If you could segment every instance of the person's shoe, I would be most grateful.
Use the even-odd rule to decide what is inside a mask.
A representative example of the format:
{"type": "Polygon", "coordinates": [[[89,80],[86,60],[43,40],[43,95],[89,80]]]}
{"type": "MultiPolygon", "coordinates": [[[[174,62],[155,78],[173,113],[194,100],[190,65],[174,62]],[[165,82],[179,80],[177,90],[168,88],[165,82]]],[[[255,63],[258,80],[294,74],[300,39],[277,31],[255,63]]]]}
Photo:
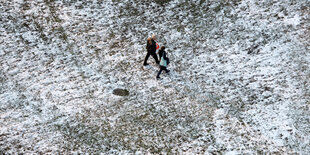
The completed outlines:
{"type": "Polygon", "coordinates": [[[143,66],[145,66],[150,65],[148,63],[144,63],[143,66]]]}
{"type": "Polygon", "coordinates": [[[162,79],[160,77],[156,77],[157,81],[158,80],[162,79]]]}
{"type": "Polygon", "coordinates": [[[171,70],[167,70],[166,73],[169,73],[170,71],[171,70]]]}

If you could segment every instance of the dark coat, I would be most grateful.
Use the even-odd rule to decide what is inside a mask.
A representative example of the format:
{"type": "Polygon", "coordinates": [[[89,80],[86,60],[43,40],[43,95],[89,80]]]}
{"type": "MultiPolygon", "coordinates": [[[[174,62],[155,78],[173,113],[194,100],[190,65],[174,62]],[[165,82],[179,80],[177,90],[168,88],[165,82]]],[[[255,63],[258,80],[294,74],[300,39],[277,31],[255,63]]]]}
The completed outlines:
{"type": "Polygon", "coordinates": [[[162,56],[163,58],[163,59],[167,61],[167,64],[171,63],[170,62],[169,58],[168,58],[165,50],[159,50],[159,61],[161,61],[162,56]]]}
{"type": "Polygon", "coordinates": [[[160,60],[162,56],[165,51],[163,50],[159,50],[158,55],[159,53],[159,58],[160,60]]]}
{"type": "Polygon", "coordinates": [[[149,50],[147,51],[153,54],[157,53],[156,52],[156,43],[152,38],[151,42],[152,40],[152,44],[150,46],[149,43],[147,48],[149,50]]]}

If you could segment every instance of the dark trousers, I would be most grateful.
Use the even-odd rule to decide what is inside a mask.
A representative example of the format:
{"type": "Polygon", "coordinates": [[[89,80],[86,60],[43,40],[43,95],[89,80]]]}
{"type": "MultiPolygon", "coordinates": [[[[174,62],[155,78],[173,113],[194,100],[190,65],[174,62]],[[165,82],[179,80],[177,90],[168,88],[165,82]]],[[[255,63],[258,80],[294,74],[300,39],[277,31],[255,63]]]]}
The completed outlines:
{"type": "Polygon", "coordinates": [[[159,64],[159,61],[157,56],[155,52],[154,53],[148,52],[146,56],[144,61],[144,65],[148,64],[147,63],[147,61],[150,56],[151,54],[152,56],[155,60],[156,64],[159,64]]]}
{"type": "Polygon", "coordinates": [[[159,77],[163,70],[167,73],[170,71],[166,69],[168,68],[167,67],[161,66],[160,65],[160,69],[156,77],[159,78],[159,77]]]}

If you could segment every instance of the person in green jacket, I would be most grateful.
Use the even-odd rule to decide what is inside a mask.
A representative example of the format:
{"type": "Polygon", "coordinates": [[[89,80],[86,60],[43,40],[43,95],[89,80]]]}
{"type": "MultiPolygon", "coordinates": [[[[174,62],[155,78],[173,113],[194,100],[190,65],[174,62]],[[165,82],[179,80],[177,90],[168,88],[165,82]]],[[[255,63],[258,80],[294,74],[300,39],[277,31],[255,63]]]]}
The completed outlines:
{"type": "Polygon", "coordinates": [[[163,70],[167,73],[171,72],[167,69],[167,65],[169,64],[169,57],[168,59],[167,54],[165,50],[165,46],[162,46],[160,50],[159,49],[160,63],[160,69],[156,77],[156,79],[160,79],[160,75],[163,70]]]}

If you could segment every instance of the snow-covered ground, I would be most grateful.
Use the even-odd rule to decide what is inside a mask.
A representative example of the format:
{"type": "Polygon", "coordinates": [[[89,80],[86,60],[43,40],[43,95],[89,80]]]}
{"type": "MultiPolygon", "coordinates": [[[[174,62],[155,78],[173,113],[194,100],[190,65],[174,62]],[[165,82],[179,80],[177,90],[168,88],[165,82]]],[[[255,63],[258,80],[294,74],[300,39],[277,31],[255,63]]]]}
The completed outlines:
{"type": "Polygon", "coordinates": [[[43,0],[0,0],[0,145],[0,153],[16,154],[21,153],[28,154],[41,153],[60,154],[85,153],[126,154],[252,154],[310,154],[310,149],[310,19],[310,0],[240,0],[226,1],[204,0],[103,0],[84,1],[74,0],[63,1],[43,0]],[[163,73],[159,82],[155,77],[158,69],[151,57],[149,60],[150,66],[143,68],[142,64],[146,53],[145,48],[146,38],[157,33],[158,44],[166,46],[171,62],[169,75],[163,73]],[[117,88],[129,89],[130,95],[126,97],[115,96],[111,92],[117,88]]]}

